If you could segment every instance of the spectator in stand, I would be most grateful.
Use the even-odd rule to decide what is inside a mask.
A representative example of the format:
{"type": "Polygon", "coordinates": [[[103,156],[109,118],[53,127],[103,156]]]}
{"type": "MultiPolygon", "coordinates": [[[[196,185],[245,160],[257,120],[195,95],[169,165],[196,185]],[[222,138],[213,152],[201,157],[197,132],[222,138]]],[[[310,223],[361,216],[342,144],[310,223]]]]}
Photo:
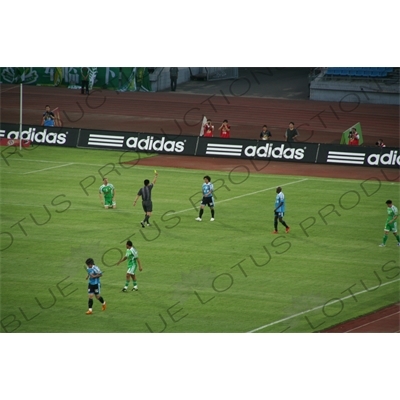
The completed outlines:
{"type": "Polygon", "coordinates": [[[385,147],[386,147],[386,146],[383,141],[384,140],[380,139],[376,142],[376,146],[378,147],[382,147],[380,148],[385,147]]]}
{"type": "Polygon", "coordinates": [[[294,127],[294,122],[290,122],[289,124],[289,128],[286,131],[284,135],[286,143],[287,142],[294,142],[298,140],[296,139],[299,135],[299,132],[294,127]]]}
{"type": "Polygon", "coordinates": [[[176,91],[178,77],[178,73],[179,69],[176,67],[170,67],[170,75],[171,87],[171,91],[176,91]]]}
{"type": "Polygon", "coordinates": [[[85,94],[89,95],[89,69],[86,67],[82,67],[81,72],[81,94],[85,94]]]}
{"type": "Polygon", "coordinates": [[[219,129],[220,133],[220,138],[230,138],[230,125],[228,124],[228,120],[225,119],[219,129]]]}
{"type": "Polygon", "coordinates": [[[270,140],[271,136],[272,136],[271,132],[267,129],[267,125],[263,125],[262,130],[260,134],[260,139],[263,140],[270,140]]]}
{"type": "Polygon", "coordinates": [[[348,145],[353,146],[358,146],[359,144],[359,135],[357,132],[355,128],[351,128],[351,130],[349,133],[349,140],[348,145]]]}
{"type": "Polygon", "coordinates": [[[204,126],[204,132],[203,137],[213,137],[214,127],[212,124],[212,122],[209,118],[204,126]]]}

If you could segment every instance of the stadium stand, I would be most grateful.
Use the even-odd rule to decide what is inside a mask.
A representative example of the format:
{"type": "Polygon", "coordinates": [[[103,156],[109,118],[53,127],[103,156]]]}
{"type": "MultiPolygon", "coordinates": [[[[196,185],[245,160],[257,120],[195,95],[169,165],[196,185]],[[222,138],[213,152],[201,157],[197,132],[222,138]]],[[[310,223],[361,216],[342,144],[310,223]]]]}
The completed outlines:
{"type": "Polygon", "coordinates": [[[328,67],[325,71],[325,77],[353,77],[358,78],[356,77],[369,78],[383,78],[388,76],[392,73],[394,69],[390,67],[328,67]]]}

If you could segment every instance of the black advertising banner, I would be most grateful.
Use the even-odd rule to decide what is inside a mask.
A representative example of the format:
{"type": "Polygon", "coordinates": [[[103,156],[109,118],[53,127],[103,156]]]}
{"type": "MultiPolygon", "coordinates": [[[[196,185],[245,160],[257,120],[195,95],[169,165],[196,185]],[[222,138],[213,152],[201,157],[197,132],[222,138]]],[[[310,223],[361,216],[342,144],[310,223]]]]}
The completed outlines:
{"type": "Polygon", "coordinates": [[[256,144],[258,141],[235,139],[211,138],[204,137],[199,137],[198,146],[196,151],[196,155],[201,156],[224,157],[239,158],[243,158],[243,150],[251,143],[256,144]]]}
{"type": "Polygon", "coordinates": [[[194,155],[198,138],[197,136],[166,135],[141,133],[135,132],[115,132],[91,130],[84,130],[82,129],[79,136],[78,147],[104,149],[115,149],[128,150],[140,152],[163,153],[171,154],[194,155]]]}
{"type": "Polygon", "coordinates": [[[19,131],[20,129],[19,125],[13,124],[2,123],[0,129],[0,139],[6,139],[30,141],[34,144],[38,144],[69,147],[75,147],[78,140],[79,129],[69,128],[29,125],[22,125],[21,136],[19,131]]]}
{"type": "Polygon", "coordinates": [[[316,159],[318,144],[312,143],[293,143],[257,140],[224,139],[218,138],[208,138],[200,137],[196,155],[201,156],[210,156],[238,158],[244,158],[260,160],[270,160],[289,161],[314,163],[316,159]]]}
{"type": "Polygon", "coordinates": [[[400,148],[392,148],[386,147],[382,148],[374,147],[349,146],[343,145],[336,145],[320,144],[317,162],[319,163],[336,164],[347,165],[351,166],[355,165],[362,166],[386,168],[400,168],[400,148]]]}
{"type": "Polygon", "coordinates": [[[244,151],[244,155],[249,158],[253,157],[258,160],[265,160],[288,161],[299,162],[314,163],[316,159],[318,147],[320,145],[313,143],[289,142],[280,142],[259,140],[256,147],[254,146],[247,146],[244,151]]]}
{"type": "Polygon", "coordinates": [[[138,133],[131,133],[110,131],[92,130],[81,129],[78,142],[77,147],[89,148],[104,149],[119,149],[124,150],[126,149],[125,142],[128,135],[137,139],[139,135],[138,133]]]}
{"type": "Polygon", "coordinates": [[[9,146],[11,142],[20,140],[29,141],[34,145],[39,144],[54,146],[73,147],[129,151],[181,155],[185,155],[277,161],[301,162],[323,164],[332,164],[386,168],[400,168],[400,148],[386,148],[296,142],[292,143],[272,141],[237,139],[207,138],[196,136],[167,135],[133,132],[107,131],[31,125],[23,125],[20,134],[18,124],[0,123],[0,140],[9,146]]]}

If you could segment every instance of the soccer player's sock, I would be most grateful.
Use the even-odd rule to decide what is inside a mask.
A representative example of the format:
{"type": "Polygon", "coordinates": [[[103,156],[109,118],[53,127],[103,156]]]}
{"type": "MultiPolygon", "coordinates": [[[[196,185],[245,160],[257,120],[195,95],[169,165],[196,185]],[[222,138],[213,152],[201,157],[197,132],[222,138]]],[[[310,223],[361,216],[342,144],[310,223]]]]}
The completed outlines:
{"type": "Polygon", "coordinates": [[[216,210],[212,209],[211,210],[211,215],[213,219],[214,217],[214,211],[216,210]]]}
{"type": "Polygon", "coordinates": [[[128,279],[125,283],[125,287],[128,287],[129,285],[129,281],[128,279]]]}
{"type": "Polygon", "coordinates": [[[388,239],[388,235],[384,235],[383,240],[383,244],[387,244],[386,243],[388,239]]]}
{"type": "Polygon", "coordinates": [[[277,231],[278,231],[278,224],[276,218],[274,221],[274,230],[277,231]]]}
{"type": "Polygon", "coordinates": [[[137,286],[137,281],[135,280],[134,279],[133,284],[134,287],[137,286]]]}
{"type": "Polygon", "coordinates": [[[92,309],[93,303],[93,299],[91,298],[89,298],[88,303],[88,308],[91,309],[92,309]]]}
{"type": "Polygon", "coordinates": [[[104,299],[100,296],[98,299],[102,304],[104,303],[104,299]]]}
{"type": "Polygon", "coordinates": [[[199,218],[203,218],[202,217],[204,211],[205,210],[201,208],[199,214],[199,218]]]}
{"type": "Polygon", "coordinates": [[[281,222],[287,229],[288,227],[288,226],[285,221],[282,220],[281,222]]]}
{"type": "Polygon", "coordinates": [[[400,242],[400,235],[395,235],[395,236],[397,240],[399,244],[400,242]]]}

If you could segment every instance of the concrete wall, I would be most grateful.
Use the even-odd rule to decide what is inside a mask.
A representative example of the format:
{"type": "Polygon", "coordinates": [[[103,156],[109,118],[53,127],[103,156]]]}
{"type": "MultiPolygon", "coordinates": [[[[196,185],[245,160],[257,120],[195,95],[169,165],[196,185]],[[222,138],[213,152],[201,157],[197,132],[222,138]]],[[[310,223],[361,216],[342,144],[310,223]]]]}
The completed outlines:
{"type": "Polygon", "coordinates": [[[318,77],[310,83],[310,99],[320,101],[350,102],[372,104],[379,104],[400,105],[399,83],[394,81],[371,80],[359,80],[329,79],[322,77],[318,77]]]}
{"type": "MultiPolygon", "coordinates": [[[[170,67],[157,67],[154,71],[150,76],[151,85],[154,92],[161,91],[170,88],[170,73],[169,71],[170,67]]],[[[177,67],[179,68],[177,85],[181,83],[186,82],[190,80],[190,71],[188,67],[177,67]]],[[[192,74],[196,74],[200,72],[201,67],[191,67],[192,74]]]]}

